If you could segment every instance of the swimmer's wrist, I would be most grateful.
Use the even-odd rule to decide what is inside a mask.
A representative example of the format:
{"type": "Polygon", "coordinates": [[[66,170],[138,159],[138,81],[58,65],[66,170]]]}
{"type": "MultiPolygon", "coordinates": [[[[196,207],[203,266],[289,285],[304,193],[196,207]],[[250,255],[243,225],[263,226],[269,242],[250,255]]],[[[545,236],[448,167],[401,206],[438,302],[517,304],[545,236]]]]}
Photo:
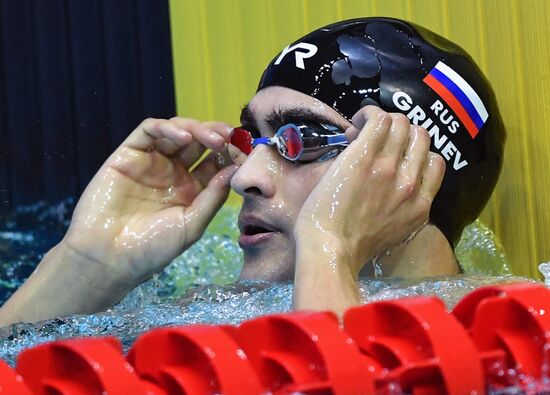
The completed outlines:
{"type": "Polygon", "coordinates": [[[34,322],[54,317],[60,312],[59,299],[64,292],[63,283],[65,273],[59,276],[55,276],[54,266],[59,266],[55,263],[59,260],[60,248],[58,244],[52,248],[43,258],[32,274],[16,292],[5,302],[0,311],[0,326],[4,326],[10,324],[20,322],[34,322]]]}
{"type": "Polygon", "coordinates": [[[65,240],[56,246],[58,259],[56,259],[57,271],[62,271],[66,273],[67,278],[73,279],[74,289],[75,293],[83,296],[79,309],[85,313],[92,313],[109,307],[123,298],[136,284],[131,283],[124,277],[112,272],[110,266],[81,251],[65,240]]]}
{"type": "Polygon", "coordinates": [[[61,242],[49,251],[29,278],[2,307],[0,314],[0,326],[6,325],[17,322],[34,322],[72,314],[93,313],[109,307],[120,299],[126,294],[127,290],[123,287],[103,270],[103,266],[81,254],[68,244],[61,242]]]}
{"type": "Polygon", "coordinates": [[[322,257],[321,262],[324,262],[334,269],[345,272],[349,271],[349,275],[358,278],[359,272],[362,267],[359,263],[359,259],[356,253],[342,235],[326,230],[321,231],[311,227],[307,229],[295,230],[294,238],[296,247],[297,259],[296,265],[300,264],[299,254],[301,253],[305,261],[305,265],[313,265],[307,258],[313,254],[322,257]]]}
{"type": "Polygon", "coordinates": [[[353,271],[354,263],[354,256],[346,247],[340,238],[331,234],[315,235],[311,235],[307,238],[295,238],[296,248],[296,272],[301,271],[311,272],[313,270],[321,272],[330,272],[343,278],[357,278],[357,273],[353,271]]]}
{"type": "Polygon", "coordinates": [[[296,241],[296,262],[294,299],[295,309],[318,310],[331,310],[341,315],[350,307],[360,303],[359,289],[357,279],[358,275],[354,269],[353,255],[347,252],[344,245],[339,238],[325,234],[324,237],[311,237],[306,240],[296,241]]]}

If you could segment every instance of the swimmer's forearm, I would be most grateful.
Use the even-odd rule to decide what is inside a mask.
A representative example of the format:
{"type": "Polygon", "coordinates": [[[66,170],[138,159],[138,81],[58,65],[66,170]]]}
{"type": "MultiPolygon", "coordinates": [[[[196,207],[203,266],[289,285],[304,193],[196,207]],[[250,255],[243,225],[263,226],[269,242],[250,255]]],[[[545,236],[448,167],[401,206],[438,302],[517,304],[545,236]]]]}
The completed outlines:
{"type": "Polygon", "coordinates": [[[342,249],[339,243],[328,239],[322,240],[312,237],[305,241],[296,243],[296,263],[294,297],[294,309],[299,310],[331,310],[341,317],[348,308],[360,304],[360,297],[357,274],[353,272],[351,262],[347,261],[353,258],[342,249]]]}
{"type": "Polygon", "coordinates": [[[37,268],[29,278],[0,309],[0,327],[18,322],[35,322],[71,314],[86,313],[92,313],[106,308],[124,296],[128,288],[122,284],[116,284],[104,270],[103,266],[99,263],[89,259],[62,242],[49,251],[37,268]]]}

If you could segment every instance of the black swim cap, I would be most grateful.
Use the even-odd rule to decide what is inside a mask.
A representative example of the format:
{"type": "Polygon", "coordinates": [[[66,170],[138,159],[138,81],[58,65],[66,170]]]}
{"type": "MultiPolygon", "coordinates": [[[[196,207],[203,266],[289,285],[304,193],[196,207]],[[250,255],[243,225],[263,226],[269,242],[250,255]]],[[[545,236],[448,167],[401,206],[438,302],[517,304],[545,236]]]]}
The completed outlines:
{"type": "Polygon", "coordinates": [[[447,165],[443,183],[432,205],[430,219],[445,235],[451,245],[455,244],[465,226],[477,218],[492,193],[502,166],[505,130],[492,88],[472,59],[462,48],[426,29],[408,22],[387,18],[361,18],[336,23],[314,31],[285,48],[268,66],[261,79],[258,90],[271,86],[287,87],[314,97],[329,105],[349,120],[363,105],[374,104],[389,112],[400,112],[408,116],[412,123],[425,127],[431,135],[431,150],[442,155],[447,165]]]}

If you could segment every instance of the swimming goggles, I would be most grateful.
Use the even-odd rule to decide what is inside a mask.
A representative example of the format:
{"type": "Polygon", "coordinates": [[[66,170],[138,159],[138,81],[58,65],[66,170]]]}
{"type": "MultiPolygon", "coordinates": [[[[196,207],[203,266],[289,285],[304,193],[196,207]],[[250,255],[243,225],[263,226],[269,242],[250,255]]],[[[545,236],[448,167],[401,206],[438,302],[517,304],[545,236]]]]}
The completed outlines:
{"type": "Polygon", "coordinates": [[[344,134],[341,130],[334,126],[318,123],[309,122],[298,125],[291,123],[281,126],[273,137],[262,137],[254,138],[251,132],[242,127],[234,128],[230,136],[230,144],[236,147],[245,155],[249,155],[256,146],[260,144],[275,146],[280,155],[286,159],[293,162],[303,162],[322,161],[327,160],[337,155],[349,144],[344,134]]]}

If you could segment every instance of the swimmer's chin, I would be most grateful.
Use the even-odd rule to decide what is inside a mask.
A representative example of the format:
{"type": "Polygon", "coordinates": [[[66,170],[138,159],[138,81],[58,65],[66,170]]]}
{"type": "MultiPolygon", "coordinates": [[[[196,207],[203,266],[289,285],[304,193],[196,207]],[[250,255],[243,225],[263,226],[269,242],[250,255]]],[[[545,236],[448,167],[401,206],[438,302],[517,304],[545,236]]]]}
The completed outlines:
{"type": "Polygon", "coordinates": [[[244,270],[242,271],[238,281],[262,281],[273,282],[292,281],[294,277],[294,272],[292,269],[291,273],[276,272],[272,271],[268,272],[259,272],[251,271],[246,274],[244,270]]]}
{"type": "Polygon", "coordinates": [[[259,257],[259,256],[254,257],[246,256],[249,254],[245,254],[245,258],[243,267],[238,281],[248,280],[261,281],[284,281],[293,280],[294,276],[294,257],[280,256],[259,257]]]}
{"type": "Polygon", "coordinates": [[[244,259],[244,263],[239,280],[281,281],[284,280],[292,280],[294,276],[295,248],[293,240],[289,238],[285,232],[267,232],[260,233],[256,240],[251,240],[251,243],[247,243],[248,240],[243,240],[242,234],[239,239],[239,243],[243,251],[244,259]]]}

